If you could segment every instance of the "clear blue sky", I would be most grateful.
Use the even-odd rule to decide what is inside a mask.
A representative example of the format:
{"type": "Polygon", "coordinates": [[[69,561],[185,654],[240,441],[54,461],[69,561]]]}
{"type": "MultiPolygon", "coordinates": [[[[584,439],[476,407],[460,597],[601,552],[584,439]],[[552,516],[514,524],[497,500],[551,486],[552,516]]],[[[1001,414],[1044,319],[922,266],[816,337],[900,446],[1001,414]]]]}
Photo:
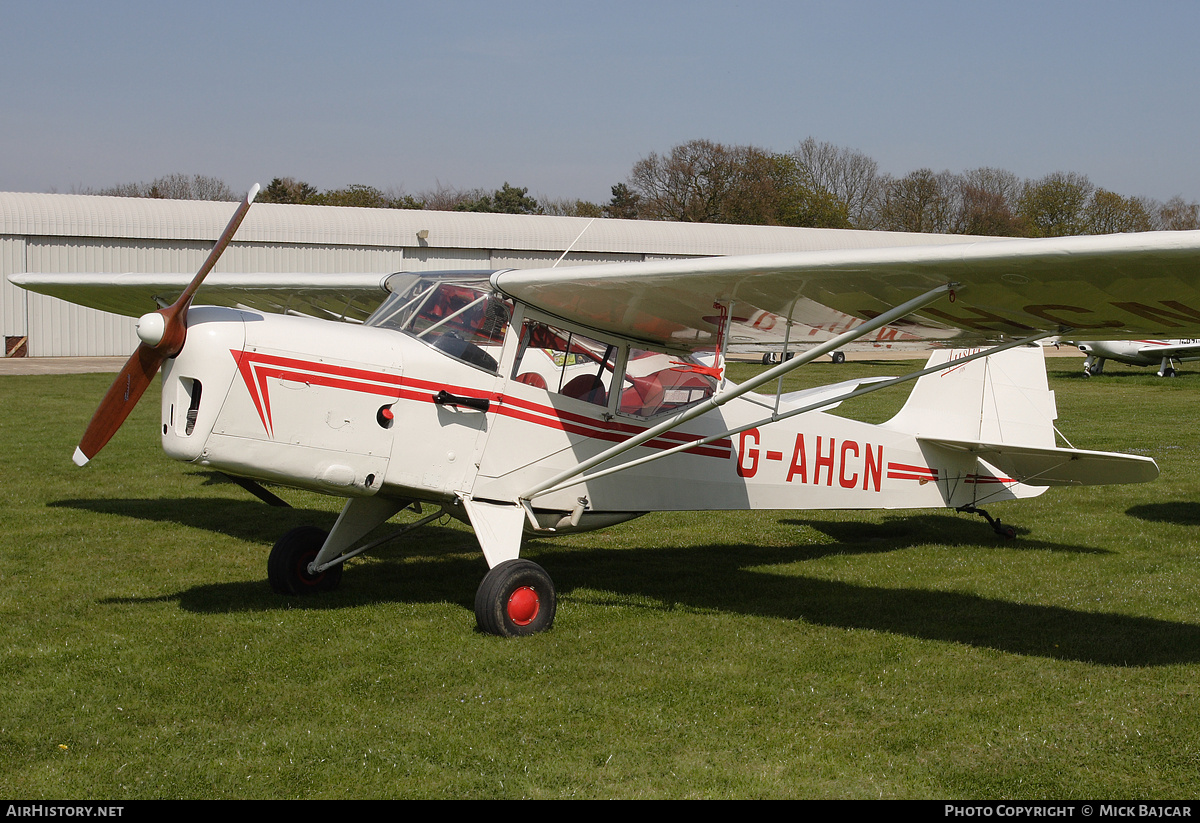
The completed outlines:
{"type": "Polygon", "coordinates": [[[181,173],[218,176],[237,190],[289,175],[325,189],[360,183],[415,193],[438,185],[496,188],[508,180],[537,196],[605,201],[639,158],[695,137],[786,152],[807,136],[863,151],[896,176],[923,167],[956,171],[994,165],[1026,178],[1073,170],[1120,194],[1200,200],[1200,166],[1194,157],[1200,130],[1200,3],[1153,0],[1138,2],[803,2],[684,2],[445,0],[438,2],[57,2],[53,0],[0,0],[0,190],[69,192],[181,173]]]}

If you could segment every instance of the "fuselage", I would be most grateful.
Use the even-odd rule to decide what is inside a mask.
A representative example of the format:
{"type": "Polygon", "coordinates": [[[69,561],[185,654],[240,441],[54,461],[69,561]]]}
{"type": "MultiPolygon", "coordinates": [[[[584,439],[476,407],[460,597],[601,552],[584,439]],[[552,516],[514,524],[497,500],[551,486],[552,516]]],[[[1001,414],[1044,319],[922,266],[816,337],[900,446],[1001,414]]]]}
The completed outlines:
{"type": "MultiPolygon", "coordinates": [[[[456,283],[447,288],[436,280],[420,281],[385,305],[366,326],[213,307],[192,308],[184,350],[164,367],[162,411],[163,447],[170,456],[238,475],[346,497],[382,496],[450,504],[463,498],[510,503],[599,453],[712,397],[724,385],[712,367],[675,353],[641,349],[636,342],[569,326],[488,292],[484,285],[456,283]]],[[[805,403],[804,397],[749,395],[723,404],[612,459],[607,468],[694,442],[695,447],[609,475],[567,483],[531,498],[538,520],[551,524],[583,509],[583,527],[606,524],[646,511],[722,509],[910,508],[954,506],[1037,493],[982,470],[975,458],[922,442],[910,428],[862,423],[818,410],[771,422],[805,403]]]]}
{"type": "Polygon", "coordinates": [[[1184,361],[1198,360],[1200,357],[1194,353],[1176,354],[1173,350],[1182,347],[1200,347],[1200,340],[1190,339],[1176,339],[1174,340],[1146,340],[1092,341],[1079,344],[1079,349],[1093,358],[1111,359],[1131,365],[1146,366],[1159,366],[1164,356],[1169,356],[1173,359],[1184,361]]]}

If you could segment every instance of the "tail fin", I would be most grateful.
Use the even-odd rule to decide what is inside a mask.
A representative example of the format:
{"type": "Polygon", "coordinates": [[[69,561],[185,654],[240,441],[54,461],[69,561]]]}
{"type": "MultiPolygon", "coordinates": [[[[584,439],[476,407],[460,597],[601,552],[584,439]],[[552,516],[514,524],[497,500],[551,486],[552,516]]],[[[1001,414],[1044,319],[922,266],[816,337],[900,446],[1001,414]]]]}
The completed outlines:
{"type": "MultiPolygon", "coordinates": [[[[1048,387],[1043,354],[1041,347],[1019,347],[920,377],[900,412],[883,426],[927,438],[994,443],[1008,443],[1047,448],[1055,446],[1054,423],[1057,416],[1054,394],[1048,387]]],[[[971,350],[937,350],[930,358],[928,366],[936,366],[968,354],[971,350]]]]}
{"type": "MultiPolygon", "coordinates": [[[[1051,485],[1100,485],[1146,482],[1159,476],[1155,461],[1147,457],[1055,447],[1054,421],[1057,416],[1053,391],[1049,391],[1041,347],[1012,349],[921,377],[901,411],[883,426],[915,435],[923,450],[932,448],[943,455],[970,455],[976,462],[964,477],[967,489],[972,502],[1030,496],[1051,485]]],[[[928,365],[941,365],[969,351],[935,351],[928,365]]],[[[950,457],[946,466],[959,465],[950,457]]]]}

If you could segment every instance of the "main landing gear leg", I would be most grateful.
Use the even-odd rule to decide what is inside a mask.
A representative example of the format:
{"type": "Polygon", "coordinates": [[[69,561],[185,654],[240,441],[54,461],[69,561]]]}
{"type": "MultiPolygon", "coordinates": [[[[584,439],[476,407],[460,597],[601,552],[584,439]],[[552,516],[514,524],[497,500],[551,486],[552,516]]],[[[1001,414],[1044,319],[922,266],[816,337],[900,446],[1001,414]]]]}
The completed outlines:
{"type": "Polygon", "coordinates": [[[1016,536],[1016,529],[1010,525],[1003,524],[1000,519],[991,517],[987,512],[972,505],[964,505],[955,510],[962,513],[977,514],[985,518],[996,534],[1006,539],[1014,539],[1016,536]]]}
{"type": "Polygon", "coordinates": [[[374,498],[350,498],[330,533],[313,526],[301,526],[286,533],[273,547],[268,559],[268,581],[276,593],[300,595],[321,593],[334,590],[341,580],[344,560],[433,518],[426,518],[382,540],[348,551],[352,545],[408,505],[412,501],[374,498]]]}

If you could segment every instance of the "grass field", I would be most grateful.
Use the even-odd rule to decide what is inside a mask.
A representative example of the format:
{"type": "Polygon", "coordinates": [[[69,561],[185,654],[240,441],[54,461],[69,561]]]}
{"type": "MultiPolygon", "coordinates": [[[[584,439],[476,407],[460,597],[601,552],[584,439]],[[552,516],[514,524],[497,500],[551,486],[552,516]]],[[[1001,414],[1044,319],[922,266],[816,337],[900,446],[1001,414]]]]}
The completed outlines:
{"type": "MultiPolygon", "coordinates": [[[[265,583],[266,553],[283,530],[302,523],[332,524],[337,500],[283,490],[296,509],[270,509],[211,473],[167,460],[156,442],[157,391],[91,466],[76,470],[69,455],[112,375],[0,377],[0,683],[0,796],[33,799],[430,797],[435,798],[1195,798],[1200,790],[1200,437],[1193,424],[1200,375],[1185,371],[1174,381],[1109,363],[1103,378],[1082,379],[1077,359],[1049,360],[1063,430],[1076,447],[1134,451],[1157,459],[1163,477],[1143,486],[1059,490],[993,510],[1019,529],[1017,541],[1002,541],[978,518],[948,512],[830,513],[801,511],[651,516],[599,533],[528,542],[524,553],[548,569],[561,593],[556,627],[537,637],[509,641],[474,632],[473,597],[486,568],[469,532],[455,523],[434,525],[349,563],[340,590],[318,600],[279,597],[265,583]]],[[[902,363],[806,366],[803,381],[825,382],[863,373],[898,374],[902,363]]],[[[865,398],[846,413],[882,420],[903,401],[904,389],[865,398]]]]}

